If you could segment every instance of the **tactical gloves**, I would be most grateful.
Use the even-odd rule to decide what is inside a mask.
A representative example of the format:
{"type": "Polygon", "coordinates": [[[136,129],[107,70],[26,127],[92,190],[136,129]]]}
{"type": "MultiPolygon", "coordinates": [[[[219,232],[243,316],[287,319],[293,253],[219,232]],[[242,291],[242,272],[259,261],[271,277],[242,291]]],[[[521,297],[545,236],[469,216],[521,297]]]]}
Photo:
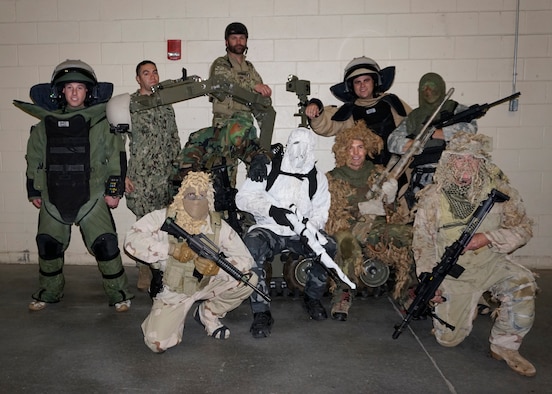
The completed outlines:
{"type": "Polygon", "coordinates": [[[198,256],[188,245],[188,244],[184,242],[182,243],[175,244],[173,250],[169,254],[175,258],[177,260],[184,263],[192,260],[198,256]]]}
{"type": "Polygon", "coordinates": [[[219,268],[216,263],[209,259],[200,256],[189,247],[187,243],[179,243],[170,248],[173,250],[168,253],[179,261],[184,263],[188,262],[193,261],[195,268],[201,275],[206,276],[214,276],[219,272],[219,268]]]}
{"type": "Polygon", "coordinates": [[[293,225],[292,224],[289,220],[286,215],[291,214],[293,214],[293,212],[287,209],[278,207],[272,205],[269,210],[269,215],[274,219],[276,223],[280,225],[289,227],[293,229],[293,225]]]}
{"type": "Polygon", "coordinates": [[[384,201],[388,204],[392,203],[396,200],[395,199],[398,189],[398,183],[396,179],[390,179],[382,184],[382,193],[384,197],[384,201]]]}
{"type": "Polygon", "coordinates": [[[266,166],[269,162],[269,158],[262,154],[258,154],[253,157],[249,166],[249,170],[247,176],[253,181],[257,182],[261,182],[267,178],[267,168],[266,166]]]}
{"type": "Polygon", "coordinates": [[[198,256],[194,260],[194,264],[197,271],[204,276],[213,276],[217,274],[218,274],[220,268],[219,267],[216,263],[209,259],[198,256]]]}
{"type": "Polygon", "coordinates": [[[385,216],[386,214],[384,207],[384,200],[386,204],[394,203],[397,192],[398,185],[396,179],[390,179],[382,184],[381,189],[381,197],[358,203],[359,210],[361,214],[370,214],[380,216],[385,216]]]}

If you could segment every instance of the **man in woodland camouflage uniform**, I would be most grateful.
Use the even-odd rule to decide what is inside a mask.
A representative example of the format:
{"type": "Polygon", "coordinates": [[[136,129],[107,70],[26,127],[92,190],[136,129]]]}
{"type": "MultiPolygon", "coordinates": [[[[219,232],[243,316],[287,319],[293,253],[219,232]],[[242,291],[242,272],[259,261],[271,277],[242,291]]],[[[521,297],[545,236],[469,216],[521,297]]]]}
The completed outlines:
{"type": "Polygon", "coordinates": [[[524,337],[531,329],[535,315],[535,305],[534,300],[537,287],[534,276],[528,269],[512,261],[511,254],[527,243],[532,236],[532,222],[527,216],[520,194],[510,185],[506,176],[490,159],[491,140],[488,136],[459,132],[452,139],[443,153],[434,176],[434,183],[424,188],[419,194],[418,208],[414,224],[413,248],[418,274],[431,271],[444,253],[445,249],[458,239],[481,201],[486,200],[492,189],[496,189],[511,197],[508,201],[494,205],[458,260],[458,264],[465,269],[457,279],[447,275],[432,300],[436,305],[434,312],[441,320],[455,327],[454,331],[433,318],[434,334],[438,343],[447,347],[457,346],[471,333],[478,301],[482,293],[488,291],[500,303],[489,338],[492,358],[505,361],[511,369],[524,376],[535,376],[536,368],[517,352],[524,337]]]}
{"type": "MultiPolygon", "coordinates": [[[[135,214],[137,219],[152,211],[166,207],[170,203],[171,197],[168,183],[173,163],[181,148],[173,105],[163,105],[136,112],[131,113],[131,129],[130,133],[128,173],[125,182],[125,194],[128,208],[135,214]]],[[[152,61],[144,60],[136,66],[136,80],[140,87],[131,97],[152,94],[152,86],[159,84],[159,77],[157,67],[152,61]]],[[[151,275],[147,266],[139,263],[139,276],[137,286],[139,290],[146,291],[150,285],[151,275]]]]}
{"type": "MultiPolygon", "coordinates": [[[[209,77],[220,76],[229,81],[243,88],[260,94],[264,97],[270,97],[272,92],[271,88],[263,82],[261,77],[255,69],[252,63],[246,60],[248,33],[246,26],[238,22],[233,22],[228,25],[225,30],[225,35],[226,55],[218,58],[211,65],[209,77]]],[[[213,126],[218,127],[222,127],[235,111],[243,112],[250,113],[250,108],[233,100],[231,97],[226,97],[222,102],[213,97],[213,126]]],[[[257,120],[261,128],[262,119],[257,120]]]]}
{"type": "Polygon", "coordinates": [[[225,162],[228,168],[231,187],[235,187],[238,167],[240,160],[245,163],[249,170],[247,175],[255,181],[262,181],[266,176],[266,166],[270,158],[269,152],[260,147],[256,129],[253,125],[253,120],[249,114],[242,112],[236,112],[220,127],[212,127],[204,128],[192,133],[178,157],[177,162],[179,169],[190,168],[195,171],[205,170],[210,171],[216,166],[225,162]]]}
{"type": "MultiPolygon", "coordinates": [[[[396,212],[391,215],[397,187],[397,180],[385,181],[382,186],[382,195],[386,202],[385,209],[381,198],[368,201],[366,195],[374,181],[384,170],[383,166],[375,164],[367,158],[373,157],[379,153],[383,147],[382,139],[366,127],[363,121],[359,121],[352,127],[342,130],[336,137],[333,149],[337,167],[327,173],[331,198],[331,203],[326,231],[336,239],[338,246],[336,262],[351,279],[358,284],[363,268],[364,256],[376,259],[394,269],[396,282],[393,294],[394,298],[401,303],[404,301],[413,271],[413,258],[410,248],[412,236],[412,227],[406,224],[408,217],[403,218],[396,212]]],[[[349,308],[352,302],[353,294],[341,285],[333,291],[331,316],[335,319],[343,321],[347,319],[349,308]]]]}

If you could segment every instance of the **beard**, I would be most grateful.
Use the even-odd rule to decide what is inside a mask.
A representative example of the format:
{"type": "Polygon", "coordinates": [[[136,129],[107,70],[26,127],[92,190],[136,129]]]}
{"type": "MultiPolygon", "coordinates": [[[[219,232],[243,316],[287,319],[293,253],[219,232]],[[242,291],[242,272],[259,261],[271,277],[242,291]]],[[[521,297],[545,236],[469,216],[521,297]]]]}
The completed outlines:
{"type": "Polygon", "coordinates": [[[238,55],[242,55],[246,52],[247,48],[248,47],[243,45],[237,44],[239,45],[227,45],[227,50],[232,53],[238,55]]]}

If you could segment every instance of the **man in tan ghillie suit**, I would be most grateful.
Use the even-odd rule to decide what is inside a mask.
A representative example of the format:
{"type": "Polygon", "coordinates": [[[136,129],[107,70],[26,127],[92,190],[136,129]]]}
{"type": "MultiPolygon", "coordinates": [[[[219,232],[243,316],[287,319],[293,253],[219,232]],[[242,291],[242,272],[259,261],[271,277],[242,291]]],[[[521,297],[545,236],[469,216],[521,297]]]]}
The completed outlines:
{"type": "MultiPolygon", "coordinates": [[[[196,301],[200,302],[194,313],[194,319],[204,327],[208,335],[218,339],[228,339],[231,331],[218,320],[240,305],[252,293],[252,288],[241,284],[219,268],[213,261],[199,256],[189,248],[186,242],[180,241],[160,229],[167,217],[174,218],[175,223],[191,234],[203,233],[213,242],[233,265],[242,272],[248,272],[253,263],[252,257],[236,232],[214,212],[213,187],[208,174],[203,172],[190,172],[185,177],[178,192],[169,208],[158,210],[146,215],[133,225],[127,234],[125,241],[125,249],[130,255],[163,271],[163,288],[154,296],[152,310],[142,325],[145,343],[153,352],[161,352],[181,342],[186,315],[196,301]]],[[[257,282],[257,278],[252,272],[250,281],[254,286],[257,282]]]]}
{"type": "MultiPolygon", "coordinates": [[[[364,256],[378,260],[394,269],[396,284],[392,294],[398,301],[405,299],[411,271],[413,273],[413,257],[410,249],[412,234],[412,226],[404,224],[388,222],[388,215],[381,200],[368,202],[366,196],[377,176],[383,172],[384,168],[367,160],[366,156],[372,157],[382,149],[383,145],[381,138],[366,127],[364,122],[360,121],[350,128],[344,130],[337,135],[333,149],[337,166],[327,174],[331,196],[331,205],[326,230],[330,234],[335,236],[338,246],[336,261],[350,278],[357,283],[363,270],[364,256]]],[[[339,320],[346,320],[353,295],[348,290],[339,287],[334,292],[332,303],[332,317],[339,320]]],[[[382,183],[383,196],[388,204],[394,202],[397,189],[396,179],[382,183]]]]}
{"type": "Polygon", "coordinates": [[[436,316],[457,328],[453,331],[434,318],[433,322],[435,337],[442,346],[452,347],[460,344],[471,332],[478,302],[483,292],[488,291],[500,304],[489,339],[492,358],[505,361],[511,369],[524,376],[535,376],[536,368],[519,354],[518,350],[524,337],[532,327],[535,313],[534,300],[537,287],[533,274],[522,266],[513,262],[510,255],[532,238],[532,224],[526,213],[520,194],[509,183],[504,173],[490,161],[491,140],[488,136],[459,132],[452,139],[443,153],[434,176],[434,184],[428,186],[419,193],[418,208],[414,224],[413,250],[418,274],[431,271],[449,245],[457,240],[480,203],[487,198],[493,187],[510,197],[508,201],[494,205],[465,249],[457,263],[466,269],[458,278],[447,276],[437,291],[434,299],[436,316]]]}

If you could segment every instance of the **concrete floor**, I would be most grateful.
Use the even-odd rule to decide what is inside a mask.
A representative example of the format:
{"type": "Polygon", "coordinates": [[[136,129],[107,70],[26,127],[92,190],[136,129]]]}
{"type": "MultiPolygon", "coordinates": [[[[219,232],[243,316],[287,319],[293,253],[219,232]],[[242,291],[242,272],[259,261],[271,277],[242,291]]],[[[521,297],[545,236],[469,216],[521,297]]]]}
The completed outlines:
{"type": "MultiPolygon", "coordinates": [[[[254,340],[248,332],[252,318],[248,303],[244,303],[223,320],[233,333],[228,341],[220,341],[207,337],[202,328],[188,315],[183,343],[161,355],[152,353],[143,343],[140,324],[149,312],[150,300],[146,294],[137,292],[130,312],[119,314],[108,306],[100,282],[100,274],[95,266],[65,266],[66,286],[64,300],[38,312],[27,311],[27,305],[37,284],[37,265],[0,264],[1,316],[0,388],[2,393],[318,393],[541,393],[552,392],[551,306],[552,271],[541,271],[538,281],[542,291],[537,300],[536,323],[522,345],[521,353],[536,365],[537,377],[522,377],[510,370],[503,361],[496,361],[489,356],[487,337],[492,323],[488,316],[477,317],[473,333],[457,348],[441,348],[430,334],[430,321],[416,321],[396,340],[392,339],[393,327],[403,319],[387,297],[356,297],[347,322],[328,320],[320,322],[309,320],[300,301],[289,295],[273,295],[272,312],[276,321],[270,338],[254,340]]],[[[126,267],[132,285],[136,283],[137,271],[136,267],[126,267]]],[[[326,297],[323,301],[327,307],[330,299],[326,297]]]]}

